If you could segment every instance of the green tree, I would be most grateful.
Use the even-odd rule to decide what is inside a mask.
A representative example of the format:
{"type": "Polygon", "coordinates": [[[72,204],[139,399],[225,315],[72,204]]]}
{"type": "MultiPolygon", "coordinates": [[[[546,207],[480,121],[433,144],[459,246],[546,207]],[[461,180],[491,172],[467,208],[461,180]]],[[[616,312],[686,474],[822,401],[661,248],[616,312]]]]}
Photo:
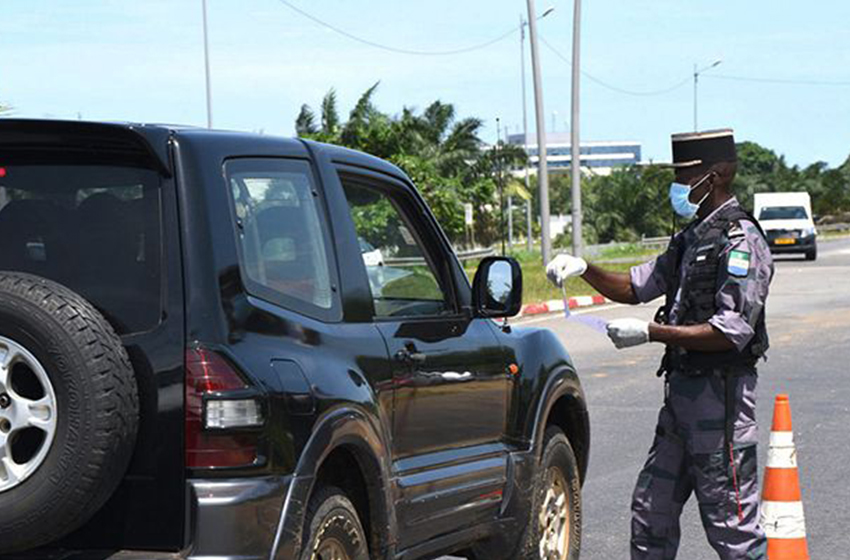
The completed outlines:
{"type": "Polygon", "coordinates": [[[813,213],[819,215],[828,215],[850,210],[850,158],[837,168],[831,170],[825,162],[816,162],[803,168],[788,165],[783,157],[768,149],[752,142],[745,142],[738,145],[738,171],[732,188],[744,207],[752,209],[754,195],[763,192],[783,192],[804,191],[809,193],[812,198],[813,213]]]}
{"type": "Polygon", "coordinates": [[[583,207],[585,211],[584,221],[595,231],[596,236],[600,242],[619,241],[635,241],[644,236],[658,236],[666,234],[675,226],[668,198],[669,185],[673,179],[673,172],[669,169],[651,165],[646,167],[635,166],[616,169],[609,175],[589,177],[583,187],[583,207]]]}
{"type": "Polygon", "coordinates": [[[341,145],[366,152],[388,160],[400,167],[416,184],[442,226],[453,240],[460,241],[464,236],[463,203],[472,203],[475,210],[475,236],[478,241],[488,243],[492,241],[498,229],[498,213],[492,209],[495,202],[497,163],[507,170],[525,154],[513,147],[501,146],[497,161],[490,150],[484,150],[479,134],[484,123],[478,118],[457,119],[454,106],[440,101],[433,102],[420,112],[406,106],[399,115],[392,116],[379,110],[372,101],[379,84],[376,83],[362,94],[344,122],[339,118],[335,90],[330,90],[324,97],[318,118],[309,105],[303,105],[295,122],[297,134],[302,137],[341,145]]]}
{"type": "Polygon", "coordinates": [[[300,112],[296,119],[296,132],[298,136],[310,138],[319,141],[333,143],[338,143],[339,129],[339,117],[336,105],[336,93],[334,89],[330,89],[321,102],[320,125],[316,125],[316,116],[312,109],[306,104],[302,105],[300,112]]]}

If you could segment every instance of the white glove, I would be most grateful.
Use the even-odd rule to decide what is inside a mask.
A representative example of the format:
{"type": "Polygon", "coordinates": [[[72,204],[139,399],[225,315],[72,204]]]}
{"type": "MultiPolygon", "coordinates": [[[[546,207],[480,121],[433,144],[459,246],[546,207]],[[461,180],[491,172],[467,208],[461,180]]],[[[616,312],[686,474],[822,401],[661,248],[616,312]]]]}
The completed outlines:
{"type": "Polygon", "coordinates": [[[607,324],[607,332],[609,337],[617,348],[620,349],[635,346],[649,342],[649,322],[632,318],[615,319],[607,324]]]}
{"type": "Polygon", "coordinates": [[[546,271],[548,279],[560,288],[567,278],[575,276],[581,276],[587,269],[587,263],[583,258],[577,257],[567,254],[559,254],[549,262],[546,271]]]}

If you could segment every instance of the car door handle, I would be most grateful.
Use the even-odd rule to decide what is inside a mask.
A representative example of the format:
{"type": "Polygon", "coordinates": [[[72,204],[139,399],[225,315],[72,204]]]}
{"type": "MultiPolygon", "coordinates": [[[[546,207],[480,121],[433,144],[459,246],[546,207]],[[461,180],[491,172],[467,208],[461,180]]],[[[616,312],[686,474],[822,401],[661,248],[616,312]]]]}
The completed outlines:
{"type": "Polygon", "coordinates": [[[395,355],[396,360],[409,364],[421,364],[425,362],[427,358],[426,354],[417,351],[415,346],[409,346],[398,351],[395,355]]]}

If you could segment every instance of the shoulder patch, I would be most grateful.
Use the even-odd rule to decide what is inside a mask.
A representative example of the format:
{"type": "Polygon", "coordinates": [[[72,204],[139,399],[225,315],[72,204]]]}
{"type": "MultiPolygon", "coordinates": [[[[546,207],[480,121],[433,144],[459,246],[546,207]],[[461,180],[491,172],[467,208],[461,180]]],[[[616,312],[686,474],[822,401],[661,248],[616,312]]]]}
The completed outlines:
{"type": "Polygon", "coordinates": [[[750,260],[750,253],[745,251],[736,250],[732,250],[729,255],[727,267],[727,272],[733,276],[742,277],[746,277],[748,273],[750,260]]]}

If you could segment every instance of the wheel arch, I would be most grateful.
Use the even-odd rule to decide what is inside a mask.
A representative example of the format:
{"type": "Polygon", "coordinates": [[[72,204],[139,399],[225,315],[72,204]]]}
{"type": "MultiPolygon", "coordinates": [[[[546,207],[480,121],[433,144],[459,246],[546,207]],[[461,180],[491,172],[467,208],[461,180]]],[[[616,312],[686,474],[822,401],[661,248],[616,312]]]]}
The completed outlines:
{"type": "Polygon", "coordinates": [[[391,498],[389,450],[378,420],[359,406],[349,404],[336,407],[324,413],[316,423],[310,438],[302,451],[282,513],[272,558],[298,558],[308,502],[321,483],[338,486],[347,493],[357,509],[369,539],[371,555],[376,558],[384,558],[393,547],[397,534],[393,503],[391,498]],[[359,483],[364,487],[357,489],[359,483]]]}
{"type": "Polygon", "coordinates": [[[542,452],[544,434],[548,426],[555,425],[565,433],[576,456],[582,484],[585,480],[589,462],[590,440],[589,418],[583,393],[580,386],[573,381],[575,374],[571,369],[561,368],[550,376],[543,390],[536,413],[531,442],[532,441],[537,454],[542,452]]]}

